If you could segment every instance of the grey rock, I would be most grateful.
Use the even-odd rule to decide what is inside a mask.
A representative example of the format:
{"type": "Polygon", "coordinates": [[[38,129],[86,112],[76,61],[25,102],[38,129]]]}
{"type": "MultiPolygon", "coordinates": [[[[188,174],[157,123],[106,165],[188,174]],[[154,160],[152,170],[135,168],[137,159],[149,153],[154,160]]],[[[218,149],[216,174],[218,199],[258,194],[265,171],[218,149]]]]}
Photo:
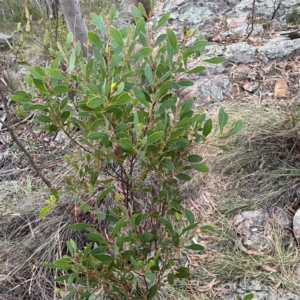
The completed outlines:
{"type": "Polygon", "coordinates": [[[300,241],[300,209],[298,209],[294,216],[293,223],[293,231],[296,238],[299,243],[300,241]]]}

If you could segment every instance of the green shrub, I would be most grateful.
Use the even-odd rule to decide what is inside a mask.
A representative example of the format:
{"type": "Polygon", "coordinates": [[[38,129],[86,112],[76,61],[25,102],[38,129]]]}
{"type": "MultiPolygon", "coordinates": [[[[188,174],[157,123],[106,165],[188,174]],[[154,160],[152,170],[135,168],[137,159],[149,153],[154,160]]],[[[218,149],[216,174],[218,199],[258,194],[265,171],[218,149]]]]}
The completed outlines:
{"type": "MultiPolygon", "coordinates": [[[[82,56],[80,44],[72,47],[72,34],[68,35],[65,46],[59,46],[59,51],[49,49],[54,61],[45,69],[38,66],[28,68],[30,74],[24,78],[29,87],[28,91],[17,91],[10,99],[23,103],[24,107],[37,112],[36,122],[43,124],[45,129],[51,132],[63,131],[74,145],[65,156],[77,173],[66,178],[66,186],[78,199],[70,213],[70,229],[84,231],[89,242],[84,249],[78,249],[73,239],[66,243],[70,254],[46,265],[66,272],[55,280],[59,283],[66,280],[69,293],[65,299],[77,296],[81,299],[92,299],[93,295],[102,295],[109,299],[149,299],[154,297],[165,284],[173,284],[179,279],[189,277],[189,270],[180,258],[184,248],[200,252],[205,248],[189,239],[202,220],[196,220],[192,212],[185,207],[179,187],[183,182],[191,180],[193,172],[207,172],[208,168],[202,162],[202,157],[192,151],[198,143],[205,143],[212,130],[212,120],[207,118],[204,111],[194,112],[192,97],[183,102],[177,97],[180,87],[191,86],[192,82],[186,79],[186,75],[205,71],[205,66],[188,67],[188,60],[192,57],[206,63],[223,63],[224,57],[204,59],[201,54],[207,43],[197,32],[183,27],[183,44],[178,43],[177,37],[171,29],[167,29],[152,42],[155,33],[167,23],[171,13],[164,14],[150,30],[146,30],[143,7],[131,8],[137,25],[118,30],[111,25],[116,11],[112,9],[107,18],[92,14],[92,21],[97,30],[88,33],[90,56],[87,60],[82,56]],[[192,37],[194,41],[190,47],[185,45],[192,37]]],[[[238,121],[225,131],[228,116],[222,108],[219,113],[219,139],[230,136],[242,130],[242,123],[238,121]]],[[[43,217],[52,206],[59,205],[59,191],[53,190],[47,205],[40,212],[43,217]]],[[[203,230],[214,230],[206,225],[203,230]]]]}

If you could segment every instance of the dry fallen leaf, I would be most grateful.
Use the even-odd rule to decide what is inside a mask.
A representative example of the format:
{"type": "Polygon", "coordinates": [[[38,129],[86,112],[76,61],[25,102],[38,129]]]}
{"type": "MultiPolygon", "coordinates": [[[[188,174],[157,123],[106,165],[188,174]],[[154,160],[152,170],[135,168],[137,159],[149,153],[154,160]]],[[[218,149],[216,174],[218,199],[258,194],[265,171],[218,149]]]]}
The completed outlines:
{"type": "Polygon", "coordinates": [[[287,89],[288,87],[286,81],[283,79],[281,78],[277,80],[275,86],[274,90],[274,94],[276,98],[281,98],[286,97],[287,89]]]}

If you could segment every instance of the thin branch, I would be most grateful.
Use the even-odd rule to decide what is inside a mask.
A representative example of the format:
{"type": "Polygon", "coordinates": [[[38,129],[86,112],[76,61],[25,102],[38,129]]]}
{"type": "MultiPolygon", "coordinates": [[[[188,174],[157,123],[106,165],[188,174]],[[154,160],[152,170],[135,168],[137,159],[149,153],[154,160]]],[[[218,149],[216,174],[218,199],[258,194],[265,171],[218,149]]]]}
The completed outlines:
{"type": "Polygon", "coordinates": [[[51,188],[52,186],[51,182],[48,180],[42,172],[39,166],[34,161],[32,156],[23,145],[15,134],[12,125],[11,119],[11,115],[9,111],[7,100],[3,93],[2,89],[0,87],[0,96],[2,100],[4,106],[5,112],[7,119],[7,124],[2,121],[1,122],[7,129],[11,136],[14,141],[17,145],[27,157],[31,165],[35,170],[44,183],[49,187],[47,188],[51,188]]]}
{"type": "Polygon", "coordinates": [[[252,13],[251,18],[251,28],[245,39],[246,41],[252,33],[254,28],[254,22],[255,6],[256,0],[253,0],[252,4],[251,15],[252,13]]]}

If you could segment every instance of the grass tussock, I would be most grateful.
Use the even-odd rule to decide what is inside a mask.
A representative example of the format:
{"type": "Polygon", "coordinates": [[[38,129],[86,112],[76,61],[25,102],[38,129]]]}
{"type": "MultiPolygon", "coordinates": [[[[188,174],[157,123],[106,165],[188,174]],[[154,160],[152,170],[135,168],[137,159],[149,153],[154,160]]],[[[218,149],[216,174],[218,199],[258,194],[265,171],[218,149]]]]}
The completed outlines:
{"type": "MultiPolygon", "coordinates": [[[[299,207],[300,173],[300,124],[293,124],[291,116],[287,113],[275,107],[249,108],[242,107],[227,107],[227,111],[230,119],[242,119],[245,127],[242,132],[224,143],[230,148],[231,152],[223,152],[216,149],[212,151],[203,150],[206,164],[211,168],[208,175],[200,175],[187,186],[186,190],[196,198],[200,204],[210,203],[210,207],[214,207],[206,221],[215,226],[217,230],[214,241],[207,245],[206,252],[208,256],[195,268],[194,275],[201,283],[198,288],[207,287],[207,299],[219,299],[227,292],[219,286],[225,283],[235,284],[240,281],[256,280],[267,286],[286,292],[299,293],[299,277],[297,269],[300,262],[298,254],[297,243],[292,235],[291,222],[288,226],[282,222],[282,214],[290,214],[289,218],[290,222],[293,218],[288,209],[299,207]],[[241,233],[234,225],[233,217],[243,211],[258,210],[265,211],[269,217],[265,224],[268,228],[262,237],[264,241],[264,247],[262,251],[251,251],[242,245],[241,233]],[[199,190],[199,176],[203,183],[199,190]]],[[[234,293],[232,299],[237,298],[234,293]]]]}

